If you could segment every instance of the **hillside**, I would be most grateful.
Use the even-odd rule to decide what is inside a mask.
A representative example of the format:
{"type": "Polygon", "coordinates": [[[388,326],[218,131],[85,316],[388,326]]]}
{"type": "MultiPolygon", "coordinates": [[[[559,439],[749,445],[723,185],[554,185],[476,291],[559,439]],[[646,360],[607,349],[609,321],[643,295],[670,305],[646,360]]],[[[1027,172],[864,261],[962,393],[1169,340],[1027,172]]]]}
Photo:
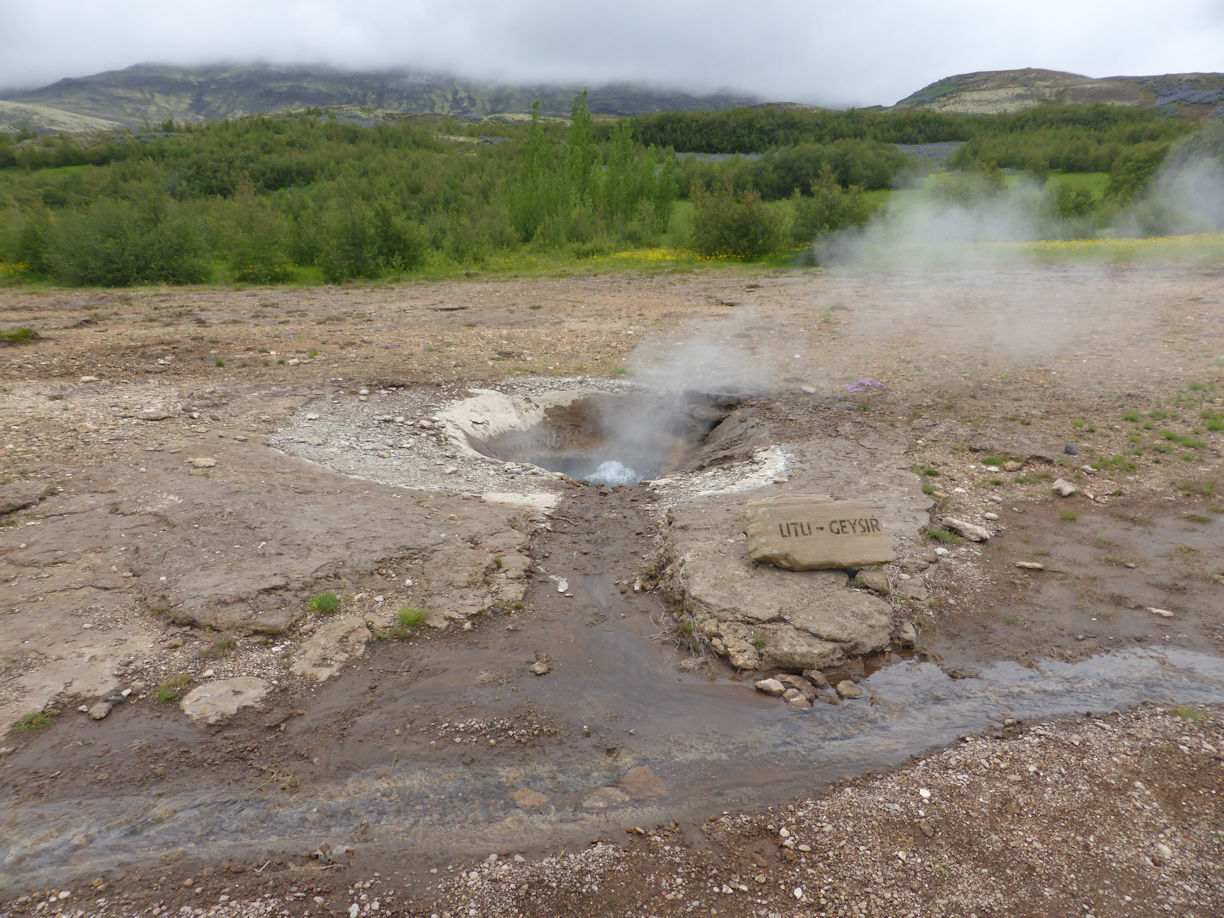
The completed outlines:
{"type": "Polygon", "coordinates": [[[1224,117],[1224,73],[1201,73],[1093,78],[1071,73],[1037,69],[980,72],[950,76],[929,85],[896,103],[896,108],[923,109],[933,111],[989,114],[1014,111],[1045,103],[1111,104],[1160,108],[1174,116],[1195,121],[1224,117]]]}
{"type": "MultiPolygon", "coordinates": [[[[79,121],[88,130],[101,126],[136,128],[169,120],[185,123],[224,119],[263,112],[314,107],[361,106],[386,111],[478,116],[502,113],[527,113],[538,98],[545,114],[568,115],[574,99],[585,87],[577,85],[498,85],[411,70],[359,72],[307,66],[229,65],[189,68],[145,64],[82,78],[67,79],[33,91],[0,95],[0,129],[26,123],[35,130],[64,131],[79,121]]],[[[660,111],[721,110],[756,103],[755,98],[728,94],[700,95],[624,84],[591,87],[587,105],[593,114],[629,115],[660,111]]]]}

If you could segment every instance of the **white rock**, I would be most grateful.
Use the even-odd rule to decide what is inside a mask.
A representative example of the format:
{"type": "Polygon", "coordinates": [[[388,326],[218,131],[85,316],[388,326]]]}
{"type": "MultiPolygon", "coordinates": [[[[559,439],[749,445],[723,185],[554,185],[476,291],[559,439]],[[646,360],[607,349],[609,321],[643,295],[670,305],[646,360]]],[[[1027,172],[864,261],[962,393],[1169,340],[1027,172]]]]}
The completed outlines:
{"type": "Polygon", "coordinates": [[[1174,613],[1169,610],[1153,607],[1145,607],[1145,611],[1164,618],[1170,618],[1174,617],[1174,613]]]}
{"type": "Polygon", "coordinates": [[[765,678],[754,683],[754,688],[758,691],[777,697],[782,696],[786,690],[786,686],[781,682],[774,678],[765,678]]]}
{"type": "Polygon", "coordinates": [[[1077,488],[1069,481],[1063,478],[1058,478],[1051,486],[1053,491],[1061,497],[1069,497],[1077,493],[1077,488]]]}
{"type": "Polygon", "coordinates": [[[984,542],[989,540],[990,532],[984,528],[955,518],[946,517],[941,521],[944,527],[973,542],[984,542]]]}
{"type": "Polygon", "coordinates": [[[243,707],[258,705],[267,693],[268,686],[265,680],[255,677],[240,677],[200,685],[181,700],[180,707],[194,722],[215,725],[243,707]]]}

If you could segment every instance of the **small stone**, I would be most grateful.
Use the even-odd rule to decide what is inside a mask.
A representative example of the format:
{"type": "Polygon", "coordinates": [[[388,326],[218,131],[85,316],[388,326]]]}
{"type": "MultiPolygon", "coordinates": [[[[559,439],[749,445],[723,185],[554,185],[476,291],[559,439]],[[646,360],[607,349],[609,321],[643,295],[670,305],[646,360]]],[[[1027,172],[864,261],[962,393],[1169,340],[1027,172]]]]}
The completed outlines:
{"type": "Polygon", "coordinates": [[[551,672],[551,663],[547,658],[543,658],[535,661],[529,668],[529,670],[538,676],[546,675],[551,672]]]}
{"type": "Polygon", "coordinates": [[[217,459],[209,457],[196,457],[187,459],[187,463],[194,468],[203,469],[214,468],[217,464],[217,459]]]}
{"type": "Polygon", "coordinates": [[[517,806],[524,809],[532,809],[544,807],[549,804],[549,799],[546,795],[526,787],[520,787],[511,793],[510,796],[517,806]]]}
{"type": "Polygon", "coordinates": [[[831,688],[828,680],[820,670],[816,669],[805,669],[802,673],[803,678],[809,682],[819,690],[826,690],[831,688]]]}
{"type": "Polygon", "coordinates": [[[86,375],[79,378],[79,382],[84,384],[96,382],[100,379],[96,376],[90,375],[86,375]]]}
{"type": "Polygon", "coordinates": [[[971,541],[978,542],[984,542],[990,540],[991,534],[987,529],[955,518],[944,517],[941,522],[944,527],[971,541]]]}
{"type": "Polygon", "coordinates": [[[1163,618],[1170,618],[1174,617],[1174,613],[1169,610],[1153,607],[1145,607],[1145,611],[1163,618]]]}
{"type": "Polygon", "coordinates": [[[557,593],[564,593],[568,591],[569,587],[568,581],[564,579],[557,580],[557,593]]]}
{"type": "Polygon", "coordinates": [[[1023,467],[1023,463],[1015,460],[1007,460],[1003,466],[1003,471],[1008,472],[1015,472],[1020,471],[1023,467]]]}
{"type": "Polygon", "coordinates": [[[1000,518],[998,513],[991,511],[983,513],[983,518],[989,521],[996,521],[1000,518]]]}
{"type": "Polygon", "coordinates": [[[1077,493],[1077,488],[1069,481],[1063,478],[1059,478],[1051,485],[1053,492],[1062,497],[1069,497],[1077,493]]]}
{"type": "Polygon", "coordinates": [[[862,697],[864,693],[861,687],[852,681],[847,679],[840,682],[836,685],[837,694],[841,697],[847,699],[853,699],[862,697]]]}
{"type": "Polygon", "coordinates": [[[627,771],[619,786],[630,794],[637,796],[662,798],[667,796],[668,792],[664,784],[651,769],[645,766],[635,766],[627,771]]]}
{"type": "Polygon", "coordinates": [[[1064,446],[1063,452],[1068,455],[1072,455],[1073,456],[1078,454],[1078,446],[1073,443],[1069,443],[1064,446]]]}
{"type": "Polygon", "coordinates": [[[599,810],[621,805],[629,802],[630,798],[626,793],[618,788],[609,786],[600,788],[584,798],[582,805],[584,809],[593,810],[599,810]]]}
{"type": "Polygon", "coordinates": [[[811,681],[806,678],[789,674],[776,676],[776,679],[789,689],[783,696],[786,700],[791,701],[790,691],[795,691],[804,697],[809,703],[815,699],[817,688],[811,681]]]}
{"type": "Polygon", "coordinates": [[[802,709],[809,708],[812,706],[812,701],[805,697],[803,693],[795,689],[789,689],[783,696],[789,706],[802,709]]]}
{"type": "Polygon", "coordinates": [[[883,571],[875,570],[860,570],[856,575],[853,581],[853,585],[863,589],[867,589],[882,595],[888,595],[889,589],[887,576],[883,571]]]}
{"type": "Polygon", "coordinates": [[[786,691],[786,687],[782,682],[775,678],[765,678],[754,683],[754,688],[759,691],[772,696],[778,697],[783,695],[786,691]]]}
{"type": "Polygon", "coordinates": [[[894,633],[894,640],[897,645],[904,647],[911,647],[917,644],[918,637],[917,630],[913,623],[908,621],[903,621],[897,624],[894,633]]]}
{"type": "Polygon", "coordinates": [[[112,711],[112,705],[106,701],[101,701],[88,708],[88,714],[91,719],[96,720],[102,720],[112,711]]]}
{"type": "Polygon", "coordinates": [[[925,837],[932,838],[935,834],[935,830],[928,820],[923,820],[919,823],[919,827],[925,837]]]}
{"type": "Polygon", "coordinates": [[[291,358],[285,362],[290,366],[296,366],[300,365],[300,360],[297,358],[291,358]]]}
{"type": "Polygon", "coordinates": [[[924,799],[930,799],[931,795],[931,791],[926,788],[919,788],[919,795],[924,799]]]}
{"type": "Polygon", "coordinates": [[[1166,844],[1162,843],[1156,843],[1154,847],[1155,852],[1160,859],[1167,862],[1173,858],[1174,851],[1166,844]]]}
{"type": "Polygon", "coordinates": [[[1041,571],[1045,570],[1044,565],[1038,562],[1019,561],[1015,562],[1015,567],[1019,569],[1033,571],[1041,571]]]}

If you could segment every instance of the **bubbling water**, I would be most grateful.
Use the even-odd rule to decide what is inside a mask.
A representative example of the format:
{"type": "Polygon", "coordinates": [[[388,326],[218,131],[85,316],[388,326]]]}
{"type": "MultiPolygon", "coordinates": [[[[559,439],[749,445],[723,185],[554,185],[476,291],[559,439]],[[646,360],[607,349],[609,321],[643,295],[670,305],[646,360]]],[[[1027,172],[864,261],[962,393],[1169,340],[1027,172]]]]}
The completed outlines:
{"type": "Polygon", "coordinates": [[[581,477],[588,482],[610,486],[630,486],[635,485],[642,481],[642,476],[634,469],[616,460],[605,460],[598,465],[593,472],[581,477]]]}

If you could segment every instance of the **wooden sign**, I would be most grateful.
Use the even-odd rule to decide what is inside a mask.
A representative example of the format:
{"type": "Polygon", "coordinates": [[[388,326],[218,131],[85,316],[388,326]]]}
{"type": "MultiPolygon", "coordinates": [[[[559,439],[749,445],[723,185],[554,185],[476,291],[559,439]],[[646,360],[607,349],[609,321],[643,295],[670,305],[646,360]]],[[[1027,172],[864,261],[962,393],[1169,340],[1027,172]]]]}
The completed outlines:
{"type": "Polygon", "coordinates": [[[743,519],[750,557],[756,561],[795,571],[860,567],[895,560],[895,555],[883,524],[884,506],[869,502],[857,501],[837,501],[799,497],[756,502],[745,507],[743,519]]]}

